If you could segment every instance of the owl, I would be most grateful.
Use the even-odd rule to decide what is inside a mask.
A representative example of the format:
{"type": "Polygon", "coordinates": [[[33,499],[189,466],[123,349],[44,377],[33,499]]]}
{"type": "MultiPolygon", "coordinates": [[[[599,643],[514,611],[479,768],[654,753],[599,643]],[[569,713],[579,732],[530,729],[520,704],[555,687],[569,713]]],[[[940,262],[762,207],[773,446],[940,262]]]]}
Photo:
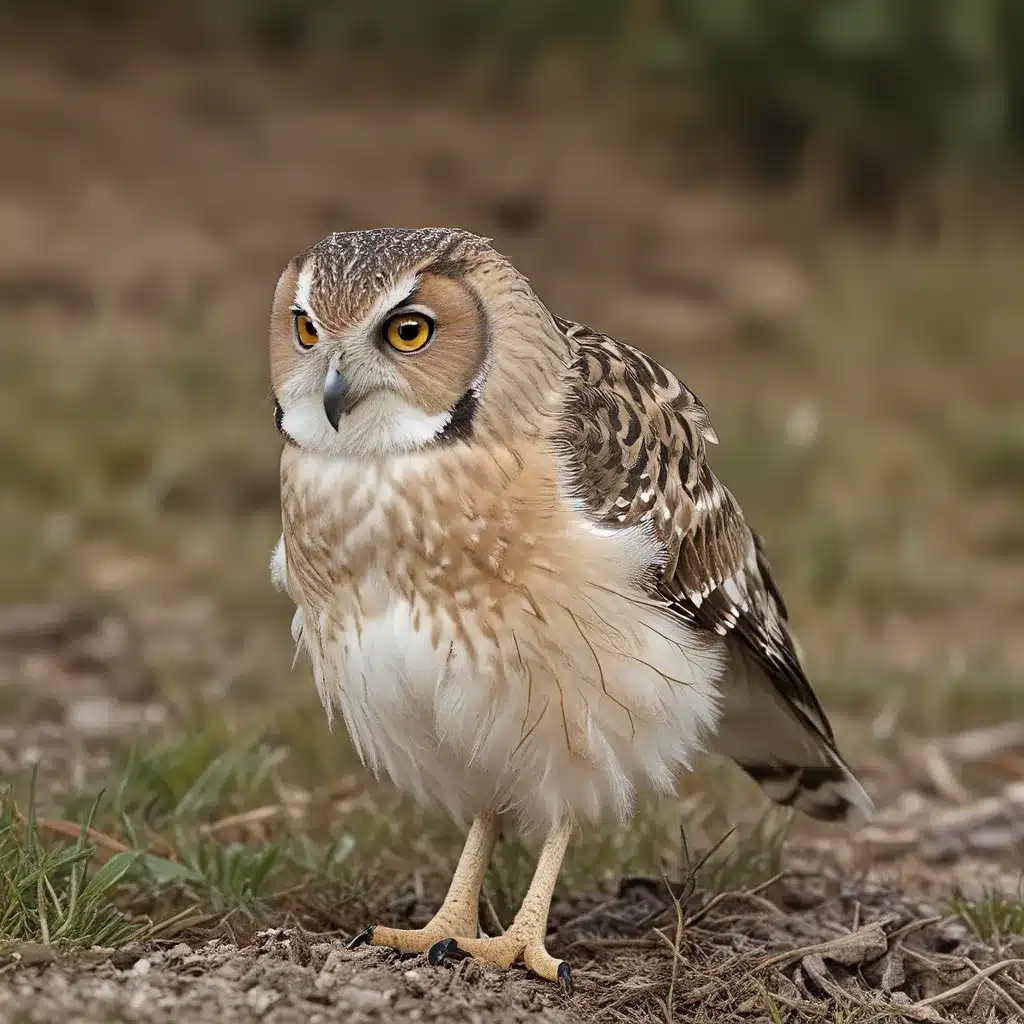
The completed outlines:
{"type": "Polygon", "coordinates": [[[272,558],[272,576],[296,604],[292,635],[306,651],[328,720],[338,711],[364,764],[425,804],[439,805],[470,829],[447,895],[433,919],[421,930],[371,926],[353,940],[423,954],[434,964],[460,952],[499,969],[518,963],[571,991],[571,967],[547,953],[544,937],[553,889],[571,835],[606,816],[628,821],[640,790],[672,795],[678,777],[704,748],[736,760],[774,802],[832,821],[866,817],[872,804],[837,750],[832,729],[805,675],[788,626],[786,607],[757,534],[710,467],[707,447],[717,442],[706,408],[678,378],[643,352],[549,311],[523,275],[485,239],[455,228],[380,229],[330,235],[287,264],[272,300],[269,349],[275,423],[283,441],[280,465],[282,536],[272,558]],[[544,837],[532,882],[511,926],[497,938],[479,934],[479,891],[503,821],[544,837]]]}

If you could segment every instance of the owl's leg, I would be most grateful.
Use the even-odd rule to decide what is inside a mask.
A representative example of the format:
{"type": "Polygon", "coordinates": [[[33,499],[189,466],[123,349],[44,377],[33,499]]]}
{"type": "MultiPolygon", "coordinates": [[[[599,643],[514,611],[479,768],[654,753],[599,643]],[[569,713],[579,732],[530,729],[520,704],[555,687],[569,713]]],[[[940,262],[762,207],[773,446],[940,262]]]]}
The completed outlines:
{"type": "Polygon", "coordinates": [[[474,818],[444,902],[430,922],[421,929],[400,929],[371,925],[349,942],[349,949],[366,943],[393,948],[404,953],[423,953],[440,939],[455,935],[462,941],[478,935],[478,900],[483,880],[493,852],[499,829],[497,815],[483,814],[474,818]]]}
{"type": "Polygon", "coordinates": [[[545,840],[530,887],[511,926],[503,935],[492,938],[464,938],[453,934],[431,947],[427,957],[434,965],[443,962],[448,956],[466,954],[491,967],[506,969],[519,959],[530,970],[542,978],[558,982],[568,994],[572,993],[572,976],[569,964],[551,956],[544,947],[547,923],[554,888],[573,829],[572,822],[564,821],[554,827],[545,840]]]}

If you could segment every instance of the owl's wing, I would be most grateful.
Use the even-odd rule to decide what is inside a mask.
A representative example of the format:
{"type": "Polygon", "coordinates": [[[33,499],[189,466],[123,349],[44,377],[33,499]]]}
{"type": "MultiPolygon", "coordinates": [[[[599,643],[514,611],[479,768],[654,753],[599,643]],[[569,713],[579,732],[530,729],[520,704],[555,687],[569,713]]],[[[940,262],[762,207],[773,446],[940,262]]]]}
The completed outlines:
{"type": "Polygon", "coordinates": [[[774,801],[829,820],[868,816],[872,803],[839,754],[830,725],[804,673],[787,624],[787,611],[758,537],[750,530],[734,497],[715,477],[705,459],[706,444],[717,442],[706,408],[676,377],[645,354],[586,327],[555,318],[576,352],[568,401],[559,436],[559,449],[569,467],[576,496],[597,524],[614,528],[649,523],[663,547],[664,560],[652,575],[651,591],[687,623],[720,636],[729,650],[729,666],[722,682],[723,706],[714,750],[735,759],[774,801]]]}

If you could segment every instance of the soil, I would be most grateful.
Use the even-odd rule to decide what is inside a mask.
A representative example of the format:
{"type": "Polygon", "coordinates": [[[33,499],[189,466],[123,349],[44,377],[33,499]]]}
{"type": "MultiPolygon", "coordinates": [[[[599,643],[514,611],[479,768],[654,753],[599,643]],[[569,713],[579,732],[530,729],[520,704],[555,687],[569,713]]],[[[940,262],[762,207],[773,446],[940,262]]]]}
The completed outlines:
{"type": "Polygon", "coordinates": [[[992,949],[936,907],[887,886],[833,875],[792,871],[753,889],[711,896],[680,885],[669,888],[661,878],[625,878],[614,893],[583,894],[555,904],[549,926],[548,947],[574,965],[575,992],[571,997],[515,968],[508,972],[486,971],[469,959],[432,968],[422,956],[401,958],[389,951],[364,947],[349,951],[342,936],[311,935],[298,929],[270,929],[241,948],[221,938],[191,944],[172,940],[55,961],[40,946],[22,950],[23,965],[9,959],[0,993],[0,1019],[15,1022],[215,1022],[269,1021],[275,1024],[382,1021],[565,1022],[598,1019],[614,1021],[663,1020],[670,1005],[673,1020],[719,1022],[767,1020],[770,1006],[798,1008],[810,1019],[826,1019],[835,1002],[918,1020],[1005,1021],[1024,985],[1013,951],[992,949]],[[977,975],[1007,959],[983,985],[977,975]]]}

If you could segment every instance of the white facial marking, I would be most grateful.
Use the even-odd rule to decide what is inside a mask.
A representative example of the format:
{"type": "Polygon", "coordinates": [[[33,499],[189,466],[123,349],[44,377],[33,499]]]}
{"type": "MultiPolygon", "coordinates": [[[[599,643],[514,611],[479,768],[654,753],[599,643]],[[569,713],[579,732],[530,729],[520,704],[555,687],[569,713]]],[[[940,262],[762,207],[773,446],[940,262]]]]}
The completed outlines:
{"type": "Polygon", "coordinates": [[[294,300],[294,305],[300,308],[308,314],[312,315],[310,311],[310,297],[313,275],[313,265],[312,261],[308,261],[299,274],[296,284],[296,288],[294,300]]]}
{"type": "MultiPolygon", "coordinates": [[[[382,293],[362,321],[342,338],[329,338],[321,331],[321,340],[299,363],[277,395],[283,411],[282,428],[302,449],[328,456],[366,457],[411,452],[435,439],[451,420],[449,411],[430,416],[404,398],[406,384],[391,359],[378,346],[376,334],[385,315],[409,298],[417,286],[417,274],[408,274],[382,293]],[[362,396],[352,410],[343,416],[336,431],[330,424],[323,406],[323,385],[329,365],[341,354],[340,366],[354,394],[362,396]]],[[[295,305],[309,311],[313,269],[311,262],[301,271],[296,286],[295,305]]]]}
{"type": "Polygon", "coordinates": [[[393,287],[380,295],[369,312],[360,324],[359,329],[372,329],[376,327],[387,313],[405,301],[417,287],[418,281],[418,274],[409,274],[397,281],[393,287]]]}
{"type": "Polygon", "coordinates": [[[327,456],[369,457],[411,452],[435,439],[450,421],[451,413],[430,415],[411,405],[394,392],[378,390],[370,394],[342,417],[337,432],[332,428],[324,411],[322,393],[308,394],[286,406],[282,422],[283,429],[301,448],[327,456]]]}

